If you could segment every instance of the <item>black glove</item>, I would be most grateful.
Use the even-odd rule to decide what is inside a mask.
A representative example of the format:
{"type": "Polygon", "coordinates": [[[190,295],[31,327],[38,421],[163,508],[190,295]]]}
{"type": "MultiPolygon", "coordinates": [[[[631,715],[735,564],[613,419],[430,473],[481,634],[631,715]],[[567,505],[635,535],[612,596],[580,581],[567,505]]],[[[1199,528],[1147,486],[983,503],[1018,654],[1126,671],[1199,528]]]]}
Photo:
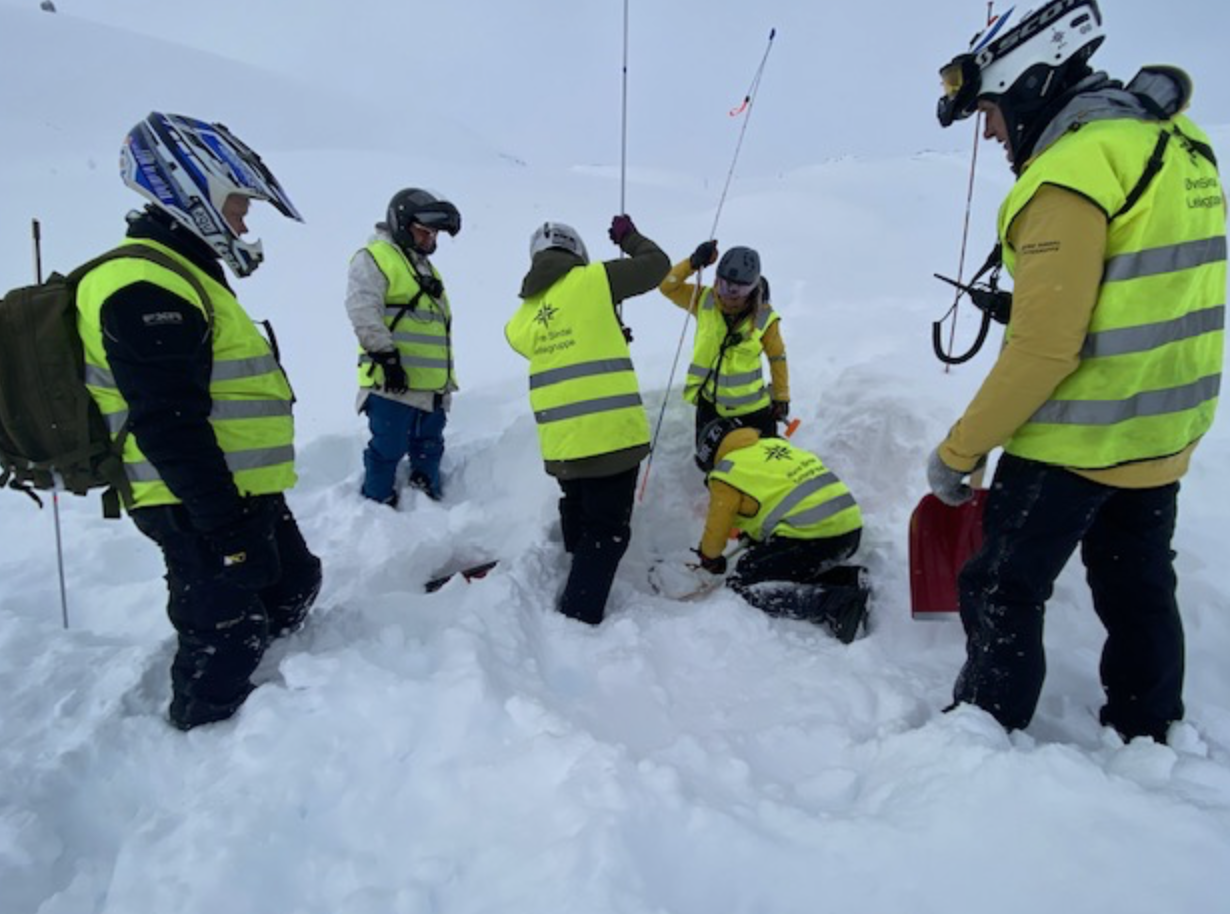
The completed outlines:
{"type": "Polygon", "coordinates": [[[383,391],[394,394],[403,394],[409,390],[407,376],[401,364],[399,352],[395,349],[390,351],[370,353],[371,360],[382,369],[384,378],[383,385],[383,391]]]}
{"type": "Polygon", "coordinates": [[[220,561],[219,575],[230,583],[248,590],[260,590],[278,581],[281,574],[280,559],[274,536],[276,514],[272,504],[251,501],[245,505],[241,519],[205,535],[205,539],[220,561]]]}
{"type": "Polygon", "coordinates": [[[712,558],[707,557],[699,548],[694,550],[699,560],[699,566],[705,571],[711,574],[718,575],[725,575],[727,568],[727,560],[725,554],[720,554],[716,557],[712,558]]]}
{"type": "Polygon", "coordinates": [[[423,293],[433,299],[438,299],[442,296],[444,289],[442,281],[434,275],[417,276],[418,283],[423,293]]]}
{"type": "Polygon", "coordinates": [[[636,227],[630,217],[625,214],[614,216],[608,234],[611,241],[618,245],[622,246],[624,240],[631,234],[637,231],[636,227]]]}
{"type": "Polygon", "coordinates": [[[782,401],[776,400],[771,402],[770,413],[774,422],[786,422],[789,415],[789,401],[782,401]]]}
{"type": "Polygon", "coordinates": [[[693,270],[699,270],[706,266],[715,262],[717,258],[717,240],[710,240],[702,243],[697,247],[689,259],[689,262],[693,270]]]}

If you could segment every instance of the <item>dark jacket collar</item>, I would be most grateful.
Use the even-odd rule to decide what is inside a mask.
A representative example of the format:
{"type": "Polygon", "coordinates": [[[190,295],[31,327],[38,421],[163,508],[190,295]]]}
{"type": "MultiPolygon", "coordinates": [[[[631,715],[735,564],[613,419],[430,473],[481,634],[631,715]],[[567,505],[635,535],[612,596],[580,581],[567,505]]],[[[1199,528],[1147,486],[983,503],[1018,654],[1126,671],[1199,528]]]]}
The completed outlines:
{"type": "Polygon", "coordinates": [[[549,248],[534,255],[530,269],[524,278],[519,296],[524,299],[529,298],[544,291],[573,269],[585,265],[581,258],[565,250],[554,248],[549,248]]]}
{"type": "Polygon", "coordinates": [[[174,221],[169,215],[153,206],[148,206],[142,213],[129,213],[127,238],[156,241],[184,257],[212,278],[229,289],[228,283],[219,258],[207,244],[188,230],[174,221]]]}

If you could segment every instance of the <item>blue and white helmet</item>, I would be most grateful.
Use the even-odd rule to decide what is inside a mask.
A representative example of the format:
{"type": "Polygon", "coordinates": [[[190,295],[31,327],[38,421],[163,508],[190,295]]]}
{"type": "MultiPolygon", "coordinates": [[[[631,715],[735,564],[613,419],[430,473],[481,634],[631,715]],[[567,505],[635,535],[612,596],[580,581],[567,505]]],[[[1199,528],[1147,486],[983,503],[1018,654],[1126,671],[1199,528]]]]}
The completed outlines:
{"type": "Polygon", "coordinates": [[[264,164],[258,155],[220,123],[211,124],[185,116],[153,112],[129,132],[121,151],[121,176],[125,183],[159,207],[211,247],[226,262],[237,277],[249,276],[264,259],[260,240],[246,242],[233,232],[222,215],[223,204],[232,193],[271,203],[284,216],[302,222],[302,217],[270,170],[264,164]]]}

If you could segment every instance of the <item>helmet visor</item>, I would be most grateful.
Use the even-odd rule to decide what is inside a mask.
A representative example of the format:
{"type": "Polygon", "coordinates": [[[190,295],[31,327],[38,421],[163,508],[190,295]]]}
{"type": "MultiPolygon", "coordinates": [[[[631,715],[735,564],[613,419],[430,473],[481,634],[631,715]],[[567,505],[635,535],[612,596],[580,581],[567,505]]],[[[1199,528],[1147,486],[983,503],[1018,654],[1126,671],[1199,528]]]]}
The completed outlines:
{"type": "Polygon", "coordinates": [[[411,222],[435,231],[444,231],[453,236],[457,235],[461,227],[461,220],[460,213],[454,205],[445,201],[440,201],[424,205],[415,209],[411,217],[411,222]]]}
{"type": "Polygon", "coordinates": [[[937,104],[937,117],[942,127],[947,127],[956,121],[969,117],[976,111],[978,95],[981,87],[980,70],[973,55],[962,53],[939,70],[943,93],[937,104]]]}
{"type": "Polygon", "coordinates": [[[256,153],[220,123],[206,125],[201,123],[198,133],[199,140],[213,155],[215,159],[226,164],[230,179],[235,185],[233,192],[271,203],[283,216],[300,222],[304,220],[275,176],[256,153]]]}

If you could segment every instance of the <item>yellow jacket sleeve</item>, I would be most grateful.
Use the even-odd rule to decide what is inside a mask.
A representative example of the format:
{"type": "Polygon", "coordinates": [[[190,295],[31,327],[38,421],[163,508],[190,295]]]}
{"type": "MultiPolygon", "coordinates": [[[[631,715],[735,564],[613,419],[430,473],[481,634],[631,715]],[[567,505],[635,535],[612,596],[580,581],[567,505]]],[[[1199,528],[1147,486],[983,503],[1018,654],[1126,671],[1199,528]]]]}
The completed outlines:
{"type": "Polygon", "coordinates": [[[758,502],[721,480],[711,479],[709,483],[709,506],[700,546],[701,553],[708,558],[715,558],[724,552],[731,530],[735,525],[736,516],[741,512],[746,516],[754,516],[758,508],[758,502]]]}
{"type": "Polygon", "coordinates": [[[679,307],[695,315],[700,295],[697,284],[685,282],[695,272],[691,266],[690,259],[686,259],[673,266],[667,276],[659,286],[659,290],[669,299],[679,307]]]}
{"type": "Polygon", "coordinates": [[[780,331],[781,319],[773,322],[763,335],[761,340],[764,353],[768,357],[772,392],[772,399],[778,401],[790,401],[789,377],[785,344],[780,331]]]}
{"type": "Polygon", "coordinates": [[[940,448],[940,457],[952,468],[968,472],[993,449],[1000,446],[1049,399],[1059,384],[1076,369],[1097,299],[1102,275],[1108,223],[1102,210],[1086,198],[1068,190],[1045,184],[1018,216],[1009,230],[1009,242],[1017,252],[1009,336],[987,378],[940,448]]]}

